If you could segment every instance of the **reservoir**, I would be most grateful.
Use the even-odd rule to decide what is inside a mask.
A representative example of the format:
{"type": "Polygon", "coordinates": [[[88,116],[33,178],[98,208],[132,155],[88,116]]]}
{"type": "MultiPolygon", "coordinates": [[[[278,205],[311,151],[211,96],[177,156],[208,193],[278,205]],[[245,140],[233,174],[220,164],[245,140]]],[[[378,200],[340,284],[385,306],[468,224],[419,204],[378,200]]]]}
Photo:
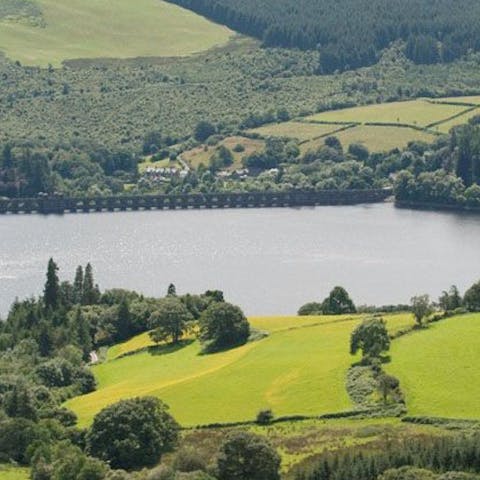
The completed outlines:
{"type": "Polygon", "coordinates": [[[248,315],[294,314],[305,302],[322,300],[335,285],[345,286],[357,305],[407,303],[413,295],[427,293],[436,299],[443,290],[455,283],[462,291],[480,278],[480,215],[451,212],[431,212],[397,209],[389,203],[366,205],[303,208],[161,211],[48,215],[0,215],[0,314],[4,317],[15,298],[42,294],[47,261],[52,256],[59,265],[61,279],[73,280],[76,265],[92,262],[96,279],[101,289],[119,287],[137,290],[147,295],[162,296],[170,283],[175,283],[178,293],[200,293],[208,289],[223,289],[227,300],[242,307],[248,315]]]}

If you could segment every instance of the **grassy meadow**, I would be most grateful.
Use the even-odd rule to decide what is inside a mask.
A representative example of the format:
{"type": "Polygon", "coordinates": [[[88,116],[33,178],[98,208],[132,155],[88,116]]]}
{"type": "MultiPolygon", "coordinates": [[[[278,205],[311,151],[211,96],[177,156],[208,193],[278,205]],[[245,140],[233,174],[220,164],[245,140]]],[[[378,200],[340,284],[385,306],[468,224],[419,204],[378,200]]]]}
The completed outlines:
{"type": "MultiPolygon", "coordinates": [[[[190,339],[181,348],[159,347],[97,365],[93,369],[99,384],[97,392],[70,400],[66,405],[78,414],[80,426],[87,426],[100,409],[121,399],[141,395],[152,395],[160,397],[170,405],[173,414],[183,426],[213,423],[252,420],[261,408],[272,408],[276,415],[304,414],[313,415],[343,411],[353,407],[345,389],[345,375],[354,358],[349,355],[349,341],[351,332],[363,317],[359,315],[347,317],[289,317],[251,318],[251,325],[271,333],[267,338],[232,350],[212,355],[200,355],[200,344],[190,339]]],[[[116,358],[119,354],[143,349],[151,344],[148,336],[144,334],[110,350],[108,359],[116,358]]],[[[411,314],[386,316],[391,333],[412,324],[411,314]]]]}
{"type": "MultiPolygon", "coordinates": [[[[334,134],[340,141],[345,149],[352,143],[359,143],[364,145],[372,152],[380,152],[389,151],[395,148],[402,148],[407,146],[410,141],[420,141],[431,142],[435,139],[435,135],[427,132],[405,127],[375,126],[368,126],[363,125],[350,128],[334,134]]],[[[308,142],[301,145],[301,151],[305,152],[309,150],[314,150],[324,144],[324,138],[308,142]]]]}
{"type": "Polygon", "coordinates": [[[351,143],[363,143],[371,152],[383,152],[406,147],[409,142],[416,141],[433,142],[436,135],[448,133],[453,127],[467,123],[471,118],[480,114],[480,109],[474,106],[480,106],[480,96],[470,97],[451,97],[434,100],[421,99],[409,101],[369,105],[329,111],[287,122],[263,126],[249,131],[265,137],[287,137],[296,139],[301,143],[300,147],[302,153],[322,147],[326,136],[335,135],[347,149],[351,143]]]}
{"type": "Polygon", "coordinates": [[[208,167],[210,159],[218,147],[222,145],[230,150],[234,158],[234,163],[227,169],[232,170],[242,168],[242,158],[256,152],[262,151],[265,147],[265,142],[261,140],[252,139],[241,136],[231,136],[233,137],[228,137],[215,146],[210,146],[204,145],[197,147],[182,154],[182,159],[193,168],[197,168],[202,164],[208,167]],[[244,150],[238,153],[234,150],[237,145],[241,145],[244,150]]]}
{"type": "Polygon", "coordinates": [[[0,465],[0,476],[1,480],[26,480],[30,479],[30,471],[28,468],[16,467],[8,465],[0,465]]]}
{"type": "Polygon", "coordinates": [[[395,340],[392,345],[391,354],[392,362],[385,367],[388,371],[399,378],[405,395],[409,414],[457,418],[480,418],[480,411],[478,407],[478,399],[480,395],[480,380],[478,338],[480,337],[480,314],[471,314],[447,319],[431,325],[423,331],[415,332],[395,340]]]}
{"type": "Polygon", "coordinates": [[[295,138],[301,141],[310,140],[328,135],[342,127],[341,126],[324,124],[320,124],[293,121],[267,125],[249,131],[252,133],[256,133],[264,137],[282,137],[295,138]]]}
{"type": "Polygon", "coordinates": [[[339,122],[350,123],[354,122],[365,123],[392,123],[413,125],[421,127],[425,127],[433,123],[441,121],[460,113],[468,108],[467,106],[436,103],[433,103],[426,100],[419,99],[411,101],[376,104],[345,109],[329,111],[308,117],[307,120],[315,122],[339,122]]]}
{"type": "Polygon", "coordinates": [[[36,0],[41,9],[45,26],[37,26],[19,21],[0,21],[0,48],[7,56],[24,64],[45,66],[49,64],[59,66],[64,60],[82,58],[123,58],[157,56],[185,56],[227,43],[234,33],[225,27],[215,24],[192,12],[160,0],[115,0],[70,0],[63,2],[56,0],[36,0]]]}

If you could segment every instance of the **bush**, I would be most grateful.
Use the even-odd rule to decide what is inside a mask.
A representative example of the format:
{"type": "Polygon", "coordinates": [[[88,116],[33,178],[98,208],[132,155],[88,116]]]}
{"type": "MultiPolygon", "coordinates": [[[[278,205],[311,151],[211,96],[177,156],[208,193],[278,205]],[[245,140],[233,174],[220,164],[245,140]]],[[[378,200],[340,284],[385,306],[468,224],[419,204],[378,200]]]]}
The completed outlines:
{"type": "Polygon", "coordinates": [[[233,151],[236,153],[241,153],[245,151],[245,147],[241,144],[237,144],[233,147],[233,151]]]}
{"type": "Polygon", "coordinates": [[[160,465],[149,472],[146,477],[146,480],[173,480],[175,479],[175,475],[174,471],[170,468],[164,465],[160,465]]]}
{"type": "Polygon", "coordinates": [[[168,407],[154,396],[121,401],[102,410],[94,419],[93,425],[87,435],[87,450],[90,454],[110,463],[113,468],[128,469],[155,465],[159,460],[162,454],[171,449],[177,441],[179,426],[168,412],[168,407]]]}
{"type": "Polygon", "coordinates": [[[198,451],[192,448],[183,448],[178,451],[175,457],[173,464],[174,469],[180,472],[191,472],[206,471],[207,467],[205,460],[198,451]]]}
{"type": "Polygon", "coordinates": [[[280,480],[279,472],[281,461],[280,457],[273,447],[262,437],[242,431],[230,433],[220,448],[217,462],[218,476],[219,480],[280,480]]]}
{"type": "Polygon", "coordinates": [[[317,302],[311,302],[304,305],[299,309],[298,314],[298,315],[302,316],[315,315],[320,315],[323,313],[322,310],[322,304],[317,302]]]}
{"type": "Polygon", "coordinates": [[[92,392],[96,390],[96,381],[95,377],[92,372],[92,371],[87,368],[79,368],[75,373],[75,381],[78,385],[81,393],[86,394],[92,392]]]}
{"type": "Polygon", "coordinates": [[[274,415],[272,411],[273,410],[267,409],[269,410],[261,410],[257,415],[256,419],[256,423],[260,425],[267,425],[271,424],[274,419],[274,415]]]}
{"type": "Polygon", "coordinates": [[[407,466],[396,469],[391,469],[386,471],[380,476],[378,480],[435,480],[436,476],[432,472],[428,470],[420,469],[408,466],[407,466]]]}

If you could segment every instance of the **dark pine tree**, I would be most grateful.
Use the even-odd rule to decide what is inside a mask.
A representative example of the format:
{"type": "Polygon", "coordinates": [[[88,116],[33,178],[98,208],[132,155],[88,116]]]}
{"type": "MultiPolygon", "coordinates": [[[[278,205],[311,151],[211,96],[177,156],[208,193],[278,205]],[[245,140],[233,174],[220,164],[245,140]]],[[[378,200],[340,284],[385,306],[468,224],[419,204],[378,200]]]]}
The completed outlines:
{"type": "Polygon", "coordinates": [[[73,289],[73,295],[74,301],[77,305],[82,303],[83,291],[84,280],[83,269],[81,265],[77,267],[74,280],[73,289]]]}
{"type": "Polygon", "coordinates": [[[50,308],[54,309],[58,306],[59,298],[59,279],[57,273],[59,269],[57,265],[51,257],[48,263],[47,274],[47,278],[44,290],[44,303],[46,308],[50,308]]]}
{"type": "Polygon", "coordinates": [[[99,292],[98,287],[94,284],[93,269],[90,263],[88,263],[85,270],[83,281],[83,287],[82,304],[87,305],[93,305],[98,303],[99,297],[99,292]]]}
{"type": "Polygon", "coordinates": [[[121,341],[125,340],[130,336],[131,316],[128,303],[125,297],[120,304],[118,309],[116,327],[116,332],[115,337],[116,341],[121,341]]]}

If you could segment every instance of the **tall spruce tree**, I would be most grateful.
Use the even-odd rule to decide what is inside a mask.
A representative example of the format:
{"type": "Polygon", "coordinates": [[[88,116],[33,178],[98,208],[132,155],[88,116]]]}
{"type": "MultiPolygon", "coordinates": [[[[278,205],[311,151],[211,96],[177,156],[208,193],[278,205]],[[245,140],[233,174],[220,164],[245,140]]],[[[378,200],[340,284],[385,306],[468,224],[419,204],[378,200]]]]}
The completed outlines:
{"type": "Polygon", "coordinates": [[[44,299],[45,307],[54,309],[58,306],[59,300],[59,279],[57,273],[59,269],[57,265],[51,257],[48,263],[47,274],[47,279],[45,284],[44,293],[44,299]]]}
{"type": "Polygon", "coordinates": [[[88,322],[85,317],[82,313],[81,308],[77,308],[74,319],[74,330],[76,337],[76,343],[82,350],[84,358],[87,359],[92,349],[92,340],[90,332],[90,327],[88,322]]]}
{"type": "Polygon", "coordinates": [[[74,301],[77,305],[78,304],[82,303],[84,280],[84,278],[83,269],[81,265],[79,265],[76,270],[73,287],[73,293],[74,301]]]}
{"type": "Polygon", "coordinates": [[[87,305],[92,305],[98,303],[99,298],[99,294],[98,287],[94,284],[93,269],[90,263],[88,263],[85,270],[83,281],[83,287],[82,304],[87,305]]]}
{"type": "Polygon", "coordinates": [[[124,297],[119,306],[117,314],[116,331],[115,337],[116,341],[122,341],[127,339],[130,335],[131,315],[127,299],[124,297]]]}

